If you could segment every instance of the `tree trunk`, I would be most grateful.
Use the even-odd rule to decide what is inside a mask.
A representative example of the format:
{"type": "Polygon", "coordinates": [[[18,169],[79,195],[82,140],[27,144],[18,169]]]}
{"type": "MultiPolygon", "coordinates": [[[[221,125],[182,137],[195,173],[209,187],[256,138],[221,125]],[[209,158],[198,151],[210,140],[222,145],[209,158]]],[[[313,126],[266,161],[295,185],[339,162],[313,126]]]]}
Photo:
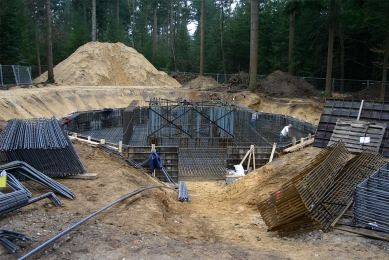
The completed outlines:
{"type": "Polygon", "coordinates": [[[249,72],[250,78],[249,89],[252,91],[256,89],[257,82],[257,78],[258,56],[258,31],[259,11],[258,0],[251,0],[251,22],[250,43],[250,63],[249,72]]]}
{"type": "Polygon", "coordinates": [[[223,27],[224,14],[223,5],[221,5],[220,22],[220,40],[222,56],[223,68],[224,75],[225,79],[225,84],[227,81],[227,75],[226,62],[225,57],[224,44],[223,40],[224,40],[223,36],[224,26],[223,27]]]}
{"type": "Polygon", "coordinates": [[[39,46],[39,41],[37,25],[36,10],[36,3],[34,0],[33,6],[33,10],[34,26],[35,43],[36,49],[37,63],[39,77],[42,74],[41,67],[40,53],[39,46]]]}
{"type": "Polygon", "coordinates": [[[201,16],[200,20],[201,25],[200,32],[200,76],[203,76],[204,74],[204,36],[205,26],[204,22],[205,18],[205,0],[202,0],[201,3],[201,16]]]}
{"type": "Polygon", "coordinates": [[[385,49],[383,67],[382,82],[380,94],[380,101],[383,102],[385,98],[386,83],[387,75],[388,57],[389,38],[389,4],[388,2],[387,18],[386,37],[385,49]]]}
{"type": "Polygon", "coordinates": [[[156,53],[157,39],[157,3],[154,3],[153,10],[153,62],[155,66],[156,53]]]}
{"type": "Polygon", "coordinates": [[[135,14],[136,6],[135,8],[136,0],[133,0],[133,17],[131,25],[132,37],[132,47],[135,48],[135,40],[134,36],[135,32],[135,14]]]}
{"type": "MultiPolygon", "coordinates": [[[[290,75],[294,75],[294,66],[293,62],[294,54],[295,33],[295,11],[293,6],[293,10],[291,14],[290,14],[289,33],[289,51],[288,62],[289,60],[288,67],[288,72],[290,75]]],[[[289,1],[293,4],[295,1],[296,0],[291,0],[289,1]]]]}
{"type": "Polygon", "coordinates": [[[85,28],[87,28],[87,15],[86,4],[86,0],[83,0],[83,20],[85,28]]]}
{"type": "Polygon", "coordinates": [[[52,40],[51,23],[52,23],[51,16],[51,8],[50,1],[52,0],[46,0],[46,10],[47,30],[47,56],[48,76],[48,81],[50,82],[54,82],[53,62],[52,44],[52,40]]]}
{"type": "Polygon", "coordinates": [[[170,3],[170,39],[170,43],[172,51],[172,55],[174,67],[174,70],[177,71],[176,54],[175,50],[174,33],[174,15],[173,17],[174,11],[174,5],[173,1],[175,0],[171,0],[170,3]]]}
{"type": "Polygon", "coordinates": [[[116,18],[118,26],[119,26],[119,17],[120,19],[119,12],[119,4],[120,0],[117,0],[116,5],[116,18]]]}
{"type": "Polygon", "coordinates": [[[335,4],[335,0],[331,0],[330,7],[329,20],[330,18],[329,33],[328,46],[327,63],[326,84],[325,93],[324,93],[326,97],[330,97],[331,95],[332,77],[331,79],[332,74],[332,70],[333,52],[334,31],[334,18],[335,4]]]}
{"type": "MultiPolygon", "coordinates": [[[[345,52],[344,39],[342,22],[340,20],[339,22],[339,36],[341,55],[340,60],[341,72],[340,91],[340,93],[344,93],[344,87],[345,69],[345,52]]],[[[342,13],[342,9],[341,0],[338,1],[339,8],[339,12],[340,14],[342,13]]]]}
{"type": "Polygon", "coordinates": [[[92,0],[92,40],[93,42],[97,41],[97,34],[96,17],[96,0],[92,0]]]}

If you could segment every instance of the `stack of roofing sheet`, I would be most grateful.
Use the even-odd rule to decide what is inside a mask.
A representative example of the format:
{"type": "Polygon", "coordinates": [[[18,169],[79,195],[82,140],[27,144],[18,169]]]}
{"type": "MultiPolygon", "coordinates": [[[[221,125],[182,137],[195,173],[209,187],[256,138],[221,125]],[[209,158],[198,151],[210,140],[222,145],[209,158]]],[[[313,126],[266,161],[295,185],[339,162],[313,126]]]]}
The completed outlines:
{"type": "Polygon", "coordinates": [[[38,118],[40,119],[29,119],[23,120],[17,119],[13,119],[9,121],[6,128],[0,134],[0,155],[1,163],[5,163],[15,161],[24,161],[36,169],[50,177],[62,177],[70,175],[78,175],[86,171],[68,136],[63,131],[58,122],[54,117],[50,119],[38,118]]]}

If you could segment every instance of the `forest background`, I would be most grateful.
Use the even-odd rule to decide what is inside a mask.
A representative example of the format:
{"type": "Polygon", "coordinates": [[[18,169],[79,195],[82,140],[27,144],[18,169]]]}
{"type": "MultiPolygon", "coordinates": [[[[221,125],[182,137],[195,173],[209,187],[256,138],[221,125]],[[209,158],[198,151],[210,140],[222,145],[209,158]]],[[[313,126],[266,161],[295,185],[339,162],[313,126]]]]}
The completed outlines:
{"type": "MultiPolygon", "coordinates": [[[[101,42],[121,42],[135,49],[142,54],[159,70],[167,71],[198,72],[200,68],[200,25],[191,33],[188,29],[188,24],[201,25],[201,0],[167,0],[163,1],[149,0],[96,0],[96,22],[97,32],[96,39],[101,42]]],[[[298,76],[326,78],[331,0],[260,0],[259,5],[258,50],[258,74],[267,75],[278,69],[298,76]],[[293,47],[291,54],[291,36],[293,47]]],[[[333,50],[332,77],[343,79],[365,79],[378,80],[382,79],[388,16],[388,3],[384,0],[336,0],[333,24],[334,33],[333,50]]],[[[250,64],[250,21],[251,0],[205,0],[204,13],[204,73],[228,73],[249,72],[250,64]]],[[[44,72],[47,58],[46,21],[46,0],[0,0],[0,64],[5,65],[15,64],[33,66],[33,76],[38,76],[40,66],[44,72]]],[[[54,66],[64,60],[79,47],[92,40],[92,0],[51,0],[52,48],[54,66]]]]}

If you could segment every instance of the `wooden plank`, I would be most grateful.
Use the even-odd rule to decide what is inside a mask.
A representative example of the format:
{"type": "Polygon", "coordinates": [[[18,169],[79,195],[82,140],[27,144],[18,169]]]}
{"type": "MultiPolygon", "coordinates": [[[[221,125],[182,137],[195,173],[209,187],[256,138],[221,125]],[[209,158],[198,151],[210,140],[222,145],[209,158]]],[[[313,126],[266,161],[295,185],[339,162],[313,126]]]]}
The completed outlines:
{"type": "Polygon", "coordinates": [[[96,173],[83,173],[83,174],[68,176],[64,177],[70,179],[80,179],[89,180],[93,180],[98,178],[98,174],[96,173]]]}
{"type": "Polygon", "coordinates": [[[276,146],[278,144],[274,143],[273,146],[271,154],[269,161],[270,162],[273,160],[274,152],[275,154],[276,146]]]}
{"type": "Polygon", "coordinates": [[[370,137],[370,143],[381,143],[381,141],[382,137],[380,136],[376,137],[378,136],[355,136],[337,135],[333,135],[333,137],[331,139],[335,141],[339,141],[341,139],[348,140],[360,143],[360,137],[370,137]]]}
{"type": "Polygon", "coordinates": [[[380,134],[382,133],[384,129],[379,129],[381,130],[369,128],[362,129],[362,131],[357,131],[360,129],[352,128],[340,128],[336,127],[336,132],[345,133],[349,132],[352,133],[356,134],[360,133],[361,134],[369,133],[374,134],[380,134]]]}
{"type": "Polygon", "coordinates": [[[314,142],[314,138],[313,138],[311,139],[310,139],[302,143],[300,143],[294,146],[284,149],[283,152],[286,153],[292,152],[307,146],[313,143],[314,142]]]}

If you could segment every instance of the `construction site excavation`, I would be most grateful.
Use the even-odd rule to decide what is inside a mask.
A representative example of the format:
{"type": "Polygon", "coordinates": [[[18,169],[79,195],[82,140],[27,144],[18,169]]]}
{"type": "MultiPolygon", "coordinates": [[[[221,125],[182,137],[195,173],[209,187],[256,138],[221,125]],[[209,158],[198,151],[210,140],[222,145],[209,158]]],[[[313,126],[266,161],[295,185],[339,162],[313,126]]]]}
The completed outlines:
{"type": "Polygon", "coordinates": [[[384,102],[357,99],[320,99],[320,94],[310,83],[277,70],[258,83],[262,87],[255,91],[237,88],[234,81],[228,85],[221,85],[214,78],[197,76],[183,82],[188,76],[177,72],[171,75],[156,69],[143,56],[124,44],[91,42],[81,47],[54,68],[56,83],[46,84],[47,74],[43,74],[30,85],[14,86],[0,91],[0,259],[268,259],[389,259],[389,253],[389,182],[389,106],[384,102]]]}

